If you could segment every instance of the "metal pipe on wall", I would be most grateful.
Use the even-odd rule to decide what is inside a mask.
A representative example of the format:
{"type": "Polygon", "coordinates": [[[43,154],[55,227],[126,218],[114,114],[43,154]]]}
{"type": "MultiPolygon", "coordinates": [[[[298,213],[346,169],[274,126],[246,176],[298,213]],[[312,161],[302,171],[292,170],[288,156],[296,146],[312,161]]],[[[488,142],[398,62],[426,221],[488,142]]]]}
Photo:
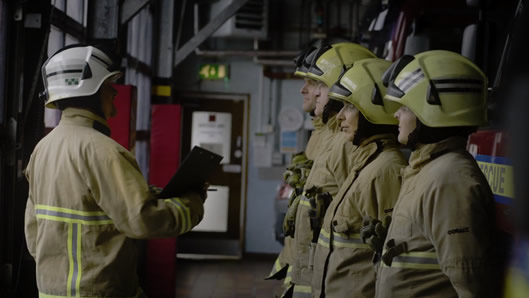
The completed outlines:
{"type": "Polygon", "coordinates": [[[286,57],[288,56],[293,57],[297,55],[299,51],[274,51],[260,50],[246,51],[238,50],[216,51],[205,51],[197,49],[195,49],[195,53],[200,56],[218,57],[237,56],[253,57],[257,56],[276,57],[286,57]]]}
{"type": "Polygon", "coordinates": [[[261,66],[261,68],[259,74],[259,82],[258,93],[259,93],[257,106],[258,105],[257,122],[257,132],[259,133],[263,131],[262,126],[262,116],[260,111],[262,111],[263,101],[264,95],[263,97],[264,87],[264,66],[261,66]]]}
{"type": "Polygon", "coordinates": [[[359,36],[359,10],[360,6],[359,4],[359,0],[357,0],[352,3],[352,39],[356,41],[359,36]]]}
{"type": "MultiPolygon", "coordinates": [[[[187,0],[183,0],[182,3],[181,7],[179,23],[178,24],[178,29],[175,44],[175,50],[178,50],[180,45],[180,41],[183,28],[183,21],[185,16],[185,12],[187,0]]],[[[198,30],[199,29],[195,29],[197,33],[198,30]]]]}

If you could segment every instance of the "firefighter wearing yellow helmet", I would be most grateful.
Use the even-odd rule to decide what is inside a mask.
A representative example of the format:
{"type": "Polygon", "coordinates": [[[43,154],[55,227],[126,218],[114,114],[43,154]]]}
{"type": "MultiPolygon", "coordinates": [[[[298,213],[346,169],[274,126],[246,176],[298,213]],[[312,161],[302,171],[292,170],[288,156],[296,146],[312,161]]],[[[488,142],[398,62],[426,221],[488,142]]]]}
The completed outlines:
{"type": "Polygon", "coordinates": [[[350,67],[358,60],[375,57],[368,49],[353,43],[338,43],[331,46],[323,47],[312,53],[313,64],[307,72],[307,77],[318,83],[316,106],[315,112],[316,116],[320,116],[325,124],[318,143],[319,153],[316,157],[310,173],[305,184],[296,214],[294,239],[296,251],[295,258],[292,270],[293,297],[304,297],[311,294],[312,266],[312,258],[324,213],[333,196],[337,194],[340,186],[348,175],[351,167],[351,158],[346,154],[354,150],[352,143],[347,141],[343,133],[339,131],[338,121],[336,116],[343,105],[337,101],[329,101],[328,91],[346,68],[350,67]]]}
{"type": "Polygon", "coordinates": [[[284,246],[276,260],[270,273],[265,279],[269,279],[284,280],[283,285],[285,289],[283,296],[290,296],[293,288],[291,282],[291,278],[292,266],[296,252],[292,236],[293,235],[295,216],[300,198],[299,196],[305,183],[313,163],[314,158],[318,155],[319,147],[319,140],[324,127],[321,117],[315,116],[314,112],[316,101],[315,91],[316,93],[317,82],[311,79],[307,78],[307,73],[314,61],[310,54],[318,50],[314,47],[310,47],[298,55],[294,60],[296,67],[294,75],[304,79],[304,84],[300,91],[303,97],[302,109],[313,117],[312,122],[315,129],[311,134],[305,150],[294,155],[289,166],[283,175],[285,182],[294,189],[288,203],[288,211],[284,219],[284,246]]]}
{"type": "Polygon", "coordinates": [[[373,297],[375,293],[375,272],[372,261],[373,252],[369,245],[364,243],[361,238],[361,229],[364,218],[381,221],[390,216],[400,189],[400,171],[407,164],[396,142],[397,121],[392,115],[398,108],[397,104],[384,99],[386,90],[381,81],[381,76],[391,63],[382,59],[373,58],[356,61],[353,65],[330,90],[330,97],[343,102],[344,106],[338,115],[340,125],[348,140],[358,147],[348,154],[354,157],[351,172],[332,201],[325,215],[314,255],[314,273],[312,281],[313,297],[373,297]]]}
{"type": "Polygon", "coordinates": [[[403,172],[402,186],[381,254],[381,262],[377,276],[376,297],[498,297],[496,281],[492,279],[491,270],[496,259],[492,254],[495,227],[493,194],[485,178],[474,159],[465,149],[468,135],[478,127],[487,123],[486,111],[487,103],[487,78],[475,64],[461,55],[452,52],[438,50],[425,52],[414,56],[405,56],[393,64],[391,69],[385,74],[384,79],[388,87],[386,98],[403,106],[394,114],[399,121],[399,142],[408,146],[412,151],[408,166],[403,172]]]}

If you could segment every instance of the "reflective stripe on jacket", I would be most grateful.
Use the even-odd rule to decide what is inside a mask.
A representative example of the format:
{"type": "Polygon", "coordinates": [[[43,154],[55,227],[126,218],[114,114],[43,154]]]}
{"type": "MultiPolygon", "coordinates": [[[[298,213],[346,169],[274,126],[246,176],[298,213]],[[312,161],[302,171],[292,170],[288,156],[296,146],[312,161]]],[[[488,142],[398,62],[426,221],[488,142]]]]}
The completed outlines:
{"type": "Polygon", "coordinates": [[[105,120],[86,110],[69,108],[63,112],[60,124],[38,143],[32,154],[25,173],[29,183],[29,196],[27,202],[25,218],[25,232],[28,249],[36,261],[37,283],[41,296],[136,297],[139,288],[136,274],[137,246],[136,239],[155,237],[174,237],[190,230],[200,221],[203,215],[203,205],[198,196],[175,198],[163,200],[156,199],[150,192],[147,184],[132,154],[109,137],[95,129],[98,125],[109,128],[105,120]]]}
{"type": "Polygon", "coordinates": [[[376,289],[376,297],[489,297],[493,294],[490,268],[495,257],[491,255],[492,239],[494,232],[494,206],[493,195],[487,182],[473,157],[465,150],[466,140],[460,137],[453,137],[434,144],[422,145],[411,154],[410,164],[403,172],[403,183],[398,201],[393,212],[393,219],[385,242],[383,258],[386,262],[378,269],[376,289]]]}
{"type": "Polygon", "coordinates": [[[355,151],[352,172],[342,186],[339,193],[328,208],[320,234],[314,258],[314,273],[312,281],[313,297],[320,297],[320,293],[326,297],[373,297],[375,288],[375,273],[372,261],[373,257],[373,252],[369,245],[363,243],[360,236],[363,217],[369,216],[380,220],[390,214],[397,199],[401,183],[400,170],[405,167],[406,162],[399,149],[393,136],[389,135],[378,135],[365,140],[355,151]]]}
{"type": "MultiPolygon", "coordinates": [[[[308,213],[311,207],[304,195],[297,211],[296,215],[294,240],[296,249],[294,256],[292,274],[292,281],[295,285],[293,293],[293,297],[305,297],[310,291],[312,271],[310,252],[313,234],[310,224],[310,219],[308,213]]],[[[339,131],[338,120],[336,116],[332,116],[328,121],[321,134],[319,141],[319,154],[317,155],[304,188],[305,191],[313,186],[322,187],[323,192],[329,192],[334,196],[338,191],[338,186],[336,182],[335,176],[346,175],[343,173],[332,173],[327,170],[326,163],[331,155],[340,152],[336,150],[332,148],[342,147],[346,141],[344,134],[339,131]]]]}

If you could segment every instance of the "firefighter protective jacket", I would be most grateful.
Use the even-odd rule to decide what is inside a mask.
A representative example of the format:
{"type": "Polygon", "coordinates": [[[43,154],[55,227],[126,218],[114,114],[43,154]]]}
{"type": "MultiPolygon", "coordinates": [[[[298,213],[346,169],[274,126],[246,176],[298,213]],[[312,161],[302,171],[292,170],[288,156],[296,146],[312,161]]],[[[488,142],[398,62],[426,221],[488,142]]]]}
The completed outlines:
{"type": "Polygon", "coordinates": [[[317,156],[321,145],[320,142],[320,138],[323,131],[324,131],[325,125],[322,121],[321,117],[314,117],[312,120],[313,125],[315,129],[312,132],[307,144],[305,151],[307,158],[314,161],[316,157],[317,156]]]}
{"type": "Polygon", "coordinates": [[[25,218],[25,232],[28,249],[36,261],[37,283],[41,297],[134,297],[139,289],[136,273],[137,247],[136,239],[155,237],[173,237],[188,231],[203,218],[203,203],[198,195],[189,194],[182,197],[163,200],[157,199],[151,194],[133,155],[105,134],[110,132],[106,120],[86,110],[69,108],[63,111],[61,122],[51,132],[38,143],[32,154],[25,173],[29,183],[29,196],[27,202],[25,218]]]}
{"type": "MultiPolygon", "coordinates": [[[[270,274],[264,279],[275,279],[279,280],[284,278],[284,284],[287,288],[291,283],[292,265],[294,262],[294,257],[297,253],[294,244],[294,238],[287,236],[284,240],[284,245],[280,253],[275,262],[270,274]]],[[[311,134],[305,150],[305,154],[309,160],[314,160],[316,156],[318,156],[323,145],[319,143],[323,134],[324,138],[328,140],[326,126],[322,121],[321,117],[315,117],[311,120],[315,129],[311,134]]]]}
{"type": "Polygon", "coordinates": [[[493,293],[490,267],[495,257],[491,255],[493,236],[495,231],[493,194],[485,178],[473,157],[465,150],[466,140],[461,137],[453,137],[434,144],[421,145],[410,155],[410,164],[403,172],[403,183],[398,201],[393,212],[393,217],[384,246],[383,259],[378,270],[376,288],[376,297],[490,297],[493,293]]]}
{"type": "Polygon", "coordinates": [[[343,182],[349,173],[350,157],[355,148],[339,130],[337,116],[332,116],[327,123],[320,139],[319,147],[321,148],[312,168],[304,188],[304,192],[301,199],[296,215],[294,240],[296,249],[294,256],[292,272],[292,281],[295,285],[293,292],[293,297],[303,297],[311,294],[311,289],[312,267],[311,260],[311,252],[314,248],[312,241],[314,235],[311,226],[309,212],[312,208],[306,195],[306,191],[313,186],[321,187],[323,192],[328,192],[333,196],[337,194],[339,189],[339,183],[343,182]],[[336,165],[341,162],[345,164],[345,166],[336,165]],[[350,149],[350,153],[345,151],[350,149]],[[337,170],[335,173],[331,170],[337,170]],[[332,160],[333,164],[329,164],[332,160]]]}
{"type": "Polygon", "coordinates": [[[362,226],[362,221],[365,216],[381,219],[390,214],[397,199],[401,183],[400,170],[405,167],[406,162],[396,143],[395,137],[391,135],[377,135],[364,140],[356,150],[351,173],[340,189],[339,193],[331,203],[325,216],[322,229],[320,233],[314,257],[314,273],[312,281],[313,297],[319,297],[322,293],[327,297],[373,297],[375,288],[375,272],[373,264],[373,251],[368,245],[363,243],[360,237],[360,230],[362,226]]]}

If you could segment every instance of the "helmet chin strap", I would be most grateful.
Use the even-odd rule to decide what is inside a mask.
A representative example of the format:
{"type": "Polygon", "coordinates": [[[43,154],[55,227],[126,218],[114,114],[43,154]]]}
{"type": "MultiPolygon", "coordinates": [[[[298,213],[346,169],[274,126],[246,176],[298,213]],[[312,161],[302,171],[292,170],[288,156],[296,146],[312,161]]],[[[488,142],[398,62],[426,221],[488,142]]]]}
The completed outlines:
{"type": "Polygon", "coordinates": [[[100,100],[100,90],[94,94],[89,96],[81,97],[70,98],[63,100],[55,102],[56,106],[61,110],[63,110],[70,107],[74,108],[78,108],[88,110],[106,120],[106,118],[103,112],[102,104],[100,100]]]}
{"type": "Polygon", "coordinates": [[[423,124],[417,117],[416,122],[416,128],[409,134],[408,139],[406,146],[413,151],[415,150],[418,144],[430,144],[437,143],[448,138],[453,137],[468,137],[471,133],[475,132],[477,128],[469,126],[445,127],[430,127],[423,124]]]}
{"type": "Polygon", "coordinates": [[[413,151],[415,150],[417,145],[419,142],[421,131],[423,127],[423,125],[417,117],[416,122],[416,127],[408,136],[408,140],[406,146],[408,148],[413,151]]]}
{"type": "Polygon", "coordinates": [[[355,134],[352,141],[353,145],[359,146],[362,141],[372,136],[383,134],[391,134],[396,137],[398,129],[396,125],[375,124],[368,121],[363,114],[359,111],[358,120],[358,126],[355,134]]]}

